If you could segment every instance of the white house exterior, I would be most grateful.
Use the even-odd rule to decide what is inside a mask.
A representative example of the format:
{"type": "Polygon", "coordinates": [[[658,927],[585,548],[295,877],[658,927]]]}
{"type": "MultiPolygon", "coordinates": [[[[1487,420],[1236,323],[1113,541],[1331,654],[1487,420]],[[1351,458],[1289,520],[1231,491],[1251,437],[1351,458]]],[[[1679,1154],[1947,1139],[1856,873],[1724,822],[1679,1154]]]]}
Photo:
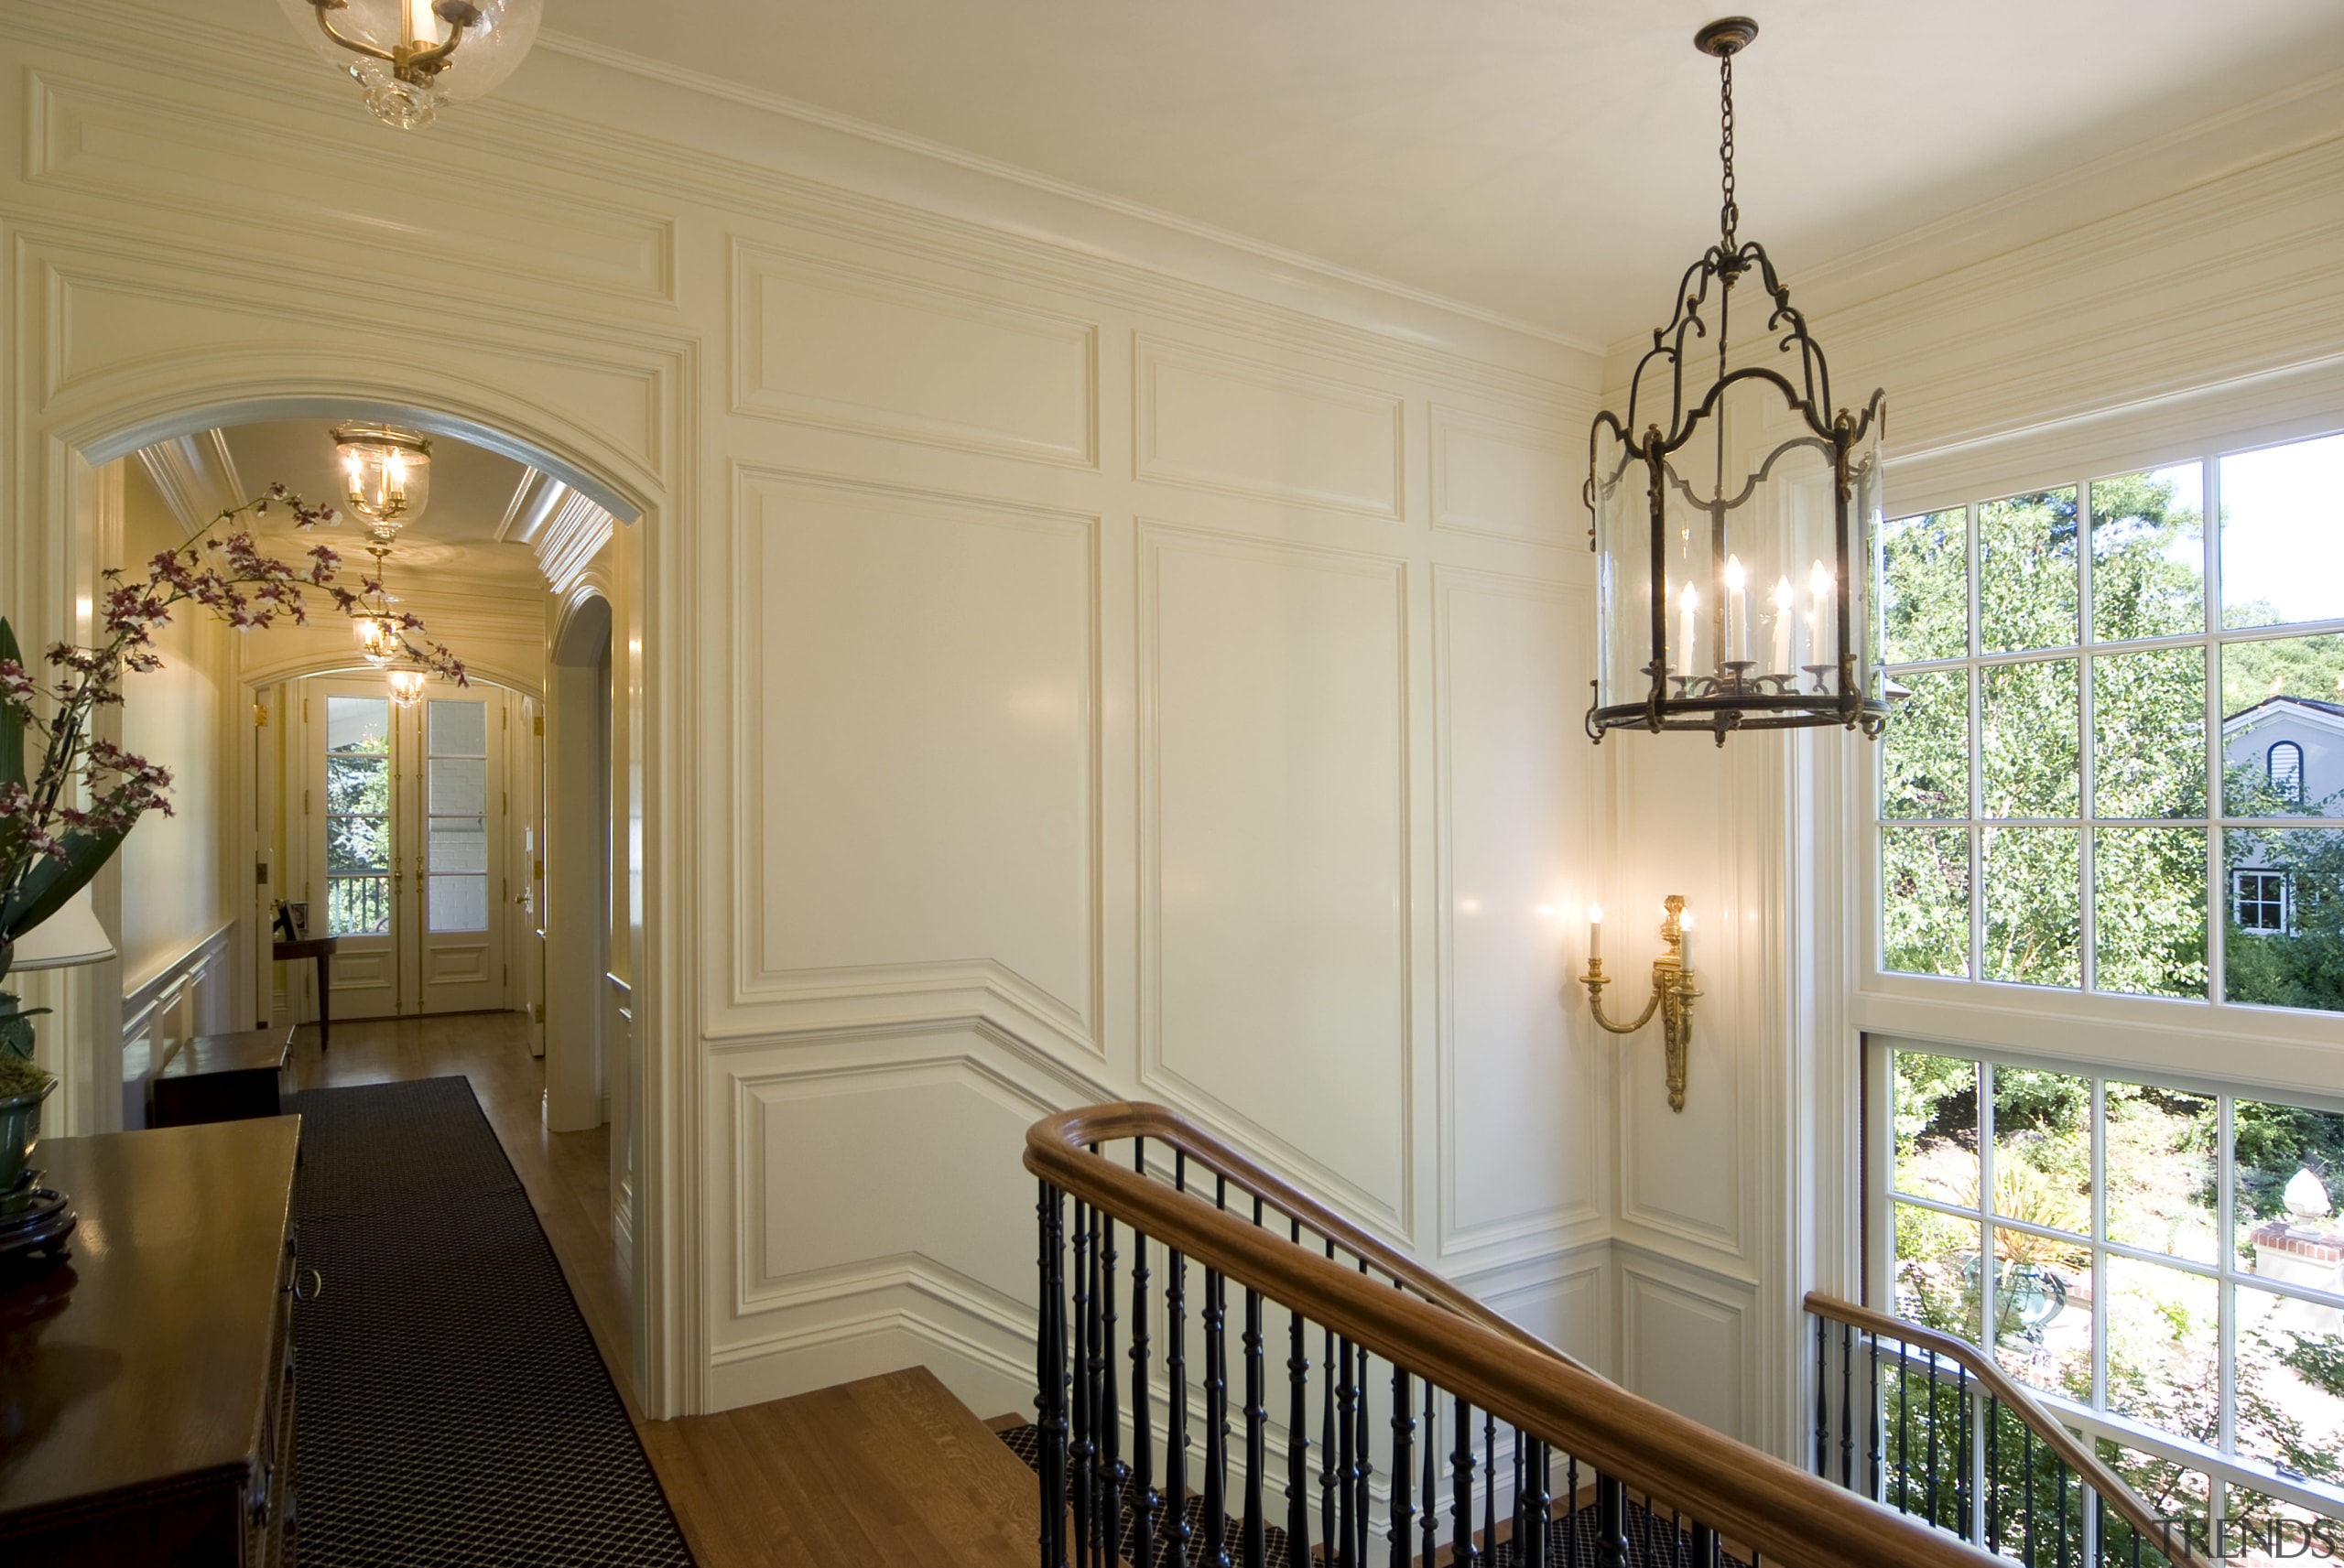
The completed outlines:
{"type": "MultiPolygon", "coordinates": [[[[2344,816],[2344,704],[2275,694],[2224,720],[2225,760],[2231,769],[2250,769],[2306,816],[2344,816]]],[[[2288,873],[2259,848],[2230,865],[2229,895],[2232,918],[2246,930],[2284,931],[2294,928],[2293,898],[2288,873]]]]}

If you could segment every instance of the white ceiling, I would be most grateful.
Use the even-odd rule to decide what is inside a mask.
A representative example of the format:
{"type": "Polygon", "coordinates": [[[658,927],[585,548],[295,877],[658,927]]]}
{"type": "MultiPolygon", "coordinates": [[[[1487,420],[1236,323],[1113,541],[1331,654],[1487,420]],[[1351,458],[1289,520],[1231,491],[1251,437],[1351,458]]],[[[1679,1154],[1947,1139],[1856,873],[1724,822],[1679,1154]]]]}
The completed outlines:
{"type": "MultiPolygon", "coordinates": [[[[1716,233],[1716,68],[1689,47],[1696,27],[1729,8],[1720,0],[546,0],[548,46],[565,35],[791,98],[1287,248],[1600,345],[1651,324],[1668,304],[1677,275],[1716,233]]],[[[1796,284],[1796,270],[2344,65],[2344,5],[2336,0],[1753,0],[1763,34],[1738,70],[1743,235],[1766,242],[1796,284]]]]}
{"type": "MultiPolygon", "coordinates": [[[[496,534],[526,469],[512,460],[446,437],[433,437],[430,491],[424,514],[400,530],[386,566],[389,581],[445,589],[537,591],[542,586],[534,555],[526,546],[497,541],[496,534]]],[[[258,494],[273,482],[281,482],[312,503],[343,504],[341,475],[327,421],[297,420],[233,426],[224,431],[241,496],[258,494]]],[[[353,565],[364,565],[364,533],[356,520],[346,514],[337,527],[319,531],[317,538],[339,550],[353,565]]],[[[289,519],[275,510],[258,531],[272,537],[290,533],[289,519]]]]}

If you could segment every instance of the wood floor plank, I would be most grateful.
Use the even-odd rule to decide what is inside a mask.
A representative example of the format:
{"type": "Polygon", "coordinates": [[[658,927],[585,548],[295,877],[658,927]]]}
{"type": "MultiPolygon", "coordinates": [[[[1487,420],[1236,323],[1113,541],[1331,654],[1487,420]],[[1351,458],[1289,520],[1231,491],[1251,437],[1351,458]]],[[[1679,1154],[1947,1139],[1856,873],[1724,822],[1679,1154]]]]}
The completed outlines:
{"type": "Polygon", "coordinates": [[[617,1258],[609,1189],[609,1129],[554,1133],[542,1124],[543,1065],[526,1054],[526,1017],[517,1012],[337,1022],[332,1050],[320,1055],[312,1026],[297,1032],[294,1069],[300,1088],[448,1076],[467,1076],[530,1199],[701,1568],[841,1568],[915,1563],[942,1568],[1032,1568],[1038,1531],[1038,1493],[1032,1473],[926,1369],[916,1368],[764,1404],[674,1422],[645,1422],[632,1395],[630,1282],[617,1258]]]}

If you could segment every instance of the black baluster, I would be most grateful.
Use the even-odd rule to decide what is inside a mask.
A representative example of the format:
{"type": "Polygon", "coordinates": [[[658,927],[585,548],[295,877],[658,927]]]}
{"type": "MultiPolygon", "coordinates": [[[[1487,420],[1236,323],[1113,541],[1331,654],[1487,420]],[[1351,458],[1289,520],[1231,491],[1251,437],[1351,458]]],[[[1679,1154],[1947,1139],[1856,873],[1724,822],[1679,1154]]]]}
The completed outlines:
{"type": "Polygon", "coordinates": [[[1046,1179],[1040,1181],[1037,1208],[1039,1251],[1039,1318],[1036,1338],[1036,1417],[1041,1446],[1040,1462],[1041,1500],[1040,1560],[1045,1568],[1062,1568],[1065,1563],[1066,1469],[1066,1426],[1063,1411],[1064,1383],[1062,1212],[1059,1191],[1046,1179]]]}
{"type": "Polygon", "coordinates": [[[2036,1554],[2036,1534],[2035,1514],[2035,1476],[2032,1454],[2034,1437],[2031,1426],[2022,1425],[2023,1444],[2023,1464],[2024,1481],[2024,1524],[2025,1538],[2025,1563],[2028,1568],[2038,1568],[2036,1554]]]}
{"type": "MultiPolygon", "coordinates": [[[[1307,1325],[1300,1311],[1289,1313],[1289,1443],[1286,1487],[1289,1561],[1302,1566],[1310,1561],[1308,1485],[1308,1384],[1310,1363],[1307,1355],[1307,1325]]],[[[1290,1218],[1290,1240],[1300,1246],[1300,1221],[1290,1218]]]]}
{"type": "Polygon", "coordinates": [[[1354,1402],[1357,1396],[1353,1380],[1353,1355],[1351,1343],[1346,1338],[1338,1343],[1336,1455],[1337,1527],[1329,1536],[1334,1561],[1343,1568],[1362,1568],[1354,1552],[1358,1526],[1353,1479],[1355,1466],[1354,1445],[1356,1433],[1354,1402]]]}
{"type": "Polygon", "coordinates": [[[1911,1451],[1909,1427],[1909,1390],[1910,1380],[1908,1347],[1899,1341],[1897,1356],[1898,1433],[1897,1451],[1898,1509],[1902,1512],[1910,1513],[1910,1473],[1911,1451]]]}
{"type": "Polygon", "coordinates": [[[1364,1346],[1356,1348],[1357,1366],[1354,1377],[1356,1436],[1353,1448],[1354,1458],[1352,1485],[1355,1497],[1356,1542],[1351,1555],[1356,1568],[1367,1568],[1372,1528],[1370,1483],[1373,1472],[1371,1460],[1370,1357],[1364,1346]]]}
{"type": "Polygon", "coordinates": [[[1841,1379],[1840,1440],[1840,1480],[1843,1487],[1852,1487],[1854,1452],[1852,1409],[1852,1354],[1855,1334],[1850,1326],[1842,1324],[1839,1334],[1839,1368],[1841,1379]]]}
{"type": "MultiPolygon", "coordinates": [[[[1167,1362],[1169,1420],[1167,1446],[1167,1534],[1176,1568],[1188,1568],[1194,1530],[1188,1517],[1187,1476],[1188,1387],[1185,1346],[1186,1266],[1184,1254],[1172,1249],[1167,1258],[1167,1327],[1169,1337],[1167,1362]]],[[[1175,1148],[1175,1191],[1186,1193],[1185,1152],[1175,1148]]]]}
{"type": "Polygon", "coordinates": [[[1939,1444],[1940,1407],[1937,1354],[1933,1349],[1926,1352],[1927,1420],[1927,1479],[1928,1521],[1933,1527],[1939,1523],[1939,1444]]]}
{"type": "Polygon", "coordinates": [[[1496,1539],[1497,1473],[1495,1469],[1495,1422],[1493,1414],[1485,1411],[1483,1415],[1483,1463],[1482,1466],[1484,1522],[1482,1536],[1482,1551],[1485,1558],[1492,1552],[1496,1539]]]}
{"type": "Polygon", "coordinates": [[[1525,1563],[1539,1568],[1546,1568],[1548,1558],[1549,1512],[1551,1502],[1548,1488],[1548,1454],[1545,1441],[1526,1439],[1517,1428],[1517,1444],[1526,1444],[1528,1454],[1522,1467],[1523,1485],[1530,1490],[1527,1501],[1516,1509],[1523,1521],[1522,1547],[1515,1555],[1517,1568],[1525,1563]]]}
{"type": "Polygon", "coordinates": [[[1987,1551],[1999,1556],[2001,1545],[1997,1499],[2000,1484],[1998,1450],[1999,1446],[2000,1404],[1990,1393],[1985,1400],[1985,1470],[1986,1485],[1983,1511],[1986,1522],[1987,1551]]]}
{"type": "Polygon", "coordinates": [[[2090,1500],[2090,1509],[2095,1528],[2091,1533],[2092,1546],[2092,1568],[2103,1568],[2106,1550],[2106,1515],[2104,1504],[2097,1492],[2087,1489],[2085,1494],[2090,1500]]]}
{"type": "Polygon", "coordinates": [[[1438,1524],[1437,1489],[1437,1470],[1438,1449],[1438,1413],[1437,1391],[1428,1378],[1426,1381],[1426,1400],[1422,1454],[1421,1568],[1434,1568],[1438,1524]]]}
{"type": "Polygon", "coordinates": [[[2067,1518],[2066,1510],[2067,1486],[2067,1468],[2064,1462],[2057,1460],[2055,1455],[2055,1478],[2056,1485],[2057,1542],[2055,1562],[2060,1568],[2067,1568],[2068,1553],[2067,1518]]]}
{"type": "Polygon", "coordinates": [[[1100,1469],[1101,1562],[1112,1565],[1121,1556],[1123,1486],[1127,1473],[1120,1456],[1120,1415],[1115,1341],[1117,1309],[1115,1223],[1111,1215],[1103,1219],[1101,1251],[1101,1338],[1096,1370],[1101,1403],[1100,1433],[1101,1437],[1100,1469]]]}
{"type": "Polygon", "coordinates": [[[1957,1532],[1965,1541],[1974,1540],[1973,1522],[1976,1511],[1968,1461],[1973,1439],[1967,1366],[1957,1363],[1957,1377],[1959,1469],[1956,1476],[1955,1495],[1958,1512],[1957,1532]]]}
{"type": "Polygon", "coordinates": [[[1697,1522],[1692,1528],[1690,1558],[1693,1568],[1718,1568],[1719,1549],[1716,1532],[1711,1527],[1697,1522]]]}
{"type": "Polygon", "coordinates": [[[1095,1562],[1091,1550],[1095,1536],[1091,1431],[1095,1410],[1090,1368],[1092,1339],[1092,1245],[1090,1205],[1078,1201],[1075,1206],[1074,1271],[1075,1314],[1071,1338],[1070,1405],[1074,1432],[1069,1455],[1069,1473],[1074,1494],[1075,1557],[1078,1568],[1091,1568],[1095,1562]]]}
{"type": "MultiPolygon", "coordinates": [[[[1244,1496],[1242,1542],[1243,1568],[1266,1568],[1267,1557],[1263,1476],[1266,1462],[1266,1403],[1264,1358],[1263,1299],[1259,1291],[1249,1287],[1245,1292],[1245,1324],[1243,1338],[1246,1364],[1246,1413],[1244,1496]]],[[[1255,1224],[1260,1224],[1261,1199],[1254,1198],[1255,1224]]]]}
{"type": "Polygon", "coordinates": [[[1867,1404],[1867,1487],[1864,1495],[1876,1500],[1885,1501],[1885,1478],[1883,1465],[1883,1452],[1884,1415],[1880,1389],[1880,1346],[1876,1336],[1866,1334],[1864,1339],[1868,1353],[1869,1373],[1869,1393],[1867,1404]]]}
{"type": "MultiPolygon", "coordinates": [[[[1135,1518],[1133,1522],[1133,1563],[1135,1568],[1155,1568],[1156,1519],[1162,1499],[1155,1486],[1149,1383],[1150,1331],[1147,1295],[1150,1281],[1146,1238],[1134,1227],[1132,1283],[1131,1398],[1135,1518]]],[[[1145,1179],[1145,1139],[1134,1139],[1134,1171],[1145,1179]]]]}
{"type": "Polygon", "coordinates": [[[1598,1568],[1628,1568],[1628,1543],[1624,1529],[1624,1498],[1622,1484],[1598,1472],[1595,1478],[1597,1537],[1595,1561],[1598,1568]]]}
{"type": "MultiPolygon", "coordinates": [[[[1218,1568],[1232,1568],[1226,1538],[1228,1429],[1224,1281],[1219,1271],[1208,1269],[1205,1278],[1206,1375],[1205,1561],[1218,1568]]],[[[1226,1179],[1216,1174],[1216,1208],[1225,1208],[1226,1179]]]]}
{"type": "Polygon", "coordinates": [[[1565,1553],[1565,1568],[1578,1568],[1579,1560],[1577,1519],[1579,1514],[1579,1465],[1575,1454],[1568,1454],[1566,1473],[1567,1505],[1563,1525],[1565,1553]]]}
{"type": "MultiPolygon", "coordinates": [[[[1390,1568],[1407,1568],[1414,1515],[1411,1490],[1414,1427],[1414,1382],[1404,1368],[1394,1364],[1391,1428],[1393,1436],[1392,1494],[1390,1499],[1387,1537],[1391,1546],[1390,1568]]],[[[1298,1565],[1307,1559],[1299,1552],[1291,1560],[1298,1565]]]]}
{"type": "MultiPolygon", "coordinates": [[[[1322,1328],[1319,1455],[1320,1530],[1325,1559],[1329,1565],[1339,1564],[1347,1537],[1340,1533],[1336,1498],[1338,1442],[1334,1419],[1334,1405],[1339,1371],[1336,1362],[1336,1344],[1332,1327],[1322,1328]]],[[[1333,1243],[1329,1240],[1326,1245],[1329,1256],[1333,1257],[1333,1243]]]]}
{"type": "Polygon", "coordinates": [[[1479,1560],[1473,1545],[1473,1472],[1475,1465],[1472,1444],[1471,1406],[1461,1395],[1455,1399],[1456,1436],[1452,1460],[1452,1527],[1451,1568],[1468,1568],[1479,1560]]]}
{"type": "Polygon", "coordinates": [[[1818,1476],[1828,1475],[1826,1458],[1829,1451],[1828,1387],[1828,1357],[1825,1319],[1818,1315],[1815,1318],[1816,1386],[1815,1422],[1813,1450],[1815,1472],[1818,1476]]]}
{"type": "Polygon", "coordinates": [[[1526,1444],[1520,1428],[1515,1428],[1511,1459],[1513,1507],[1510,1520],[1514,1560],[1517,1565],[1523,1563],[1527,1550],[1527,1526],[1525,1515],[1527,1495],[1525,1482],[1526,1444]]]}

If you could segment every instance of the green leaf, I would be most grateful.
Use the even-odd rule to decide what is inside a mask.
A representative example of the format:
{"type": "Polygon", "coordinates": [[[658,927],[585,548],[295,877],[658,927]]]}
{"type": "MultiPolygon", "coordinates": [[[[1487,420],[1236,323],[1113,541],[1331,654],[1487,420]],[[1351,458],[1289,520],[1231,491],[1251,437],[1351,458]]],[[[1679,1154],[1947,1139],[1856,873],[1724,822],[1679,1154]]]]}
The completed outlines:
{"type": "Polygon", "coordinates": [[[43,860],[25,879],[15,896],[0,911],[0,930],[12,943],[44,922],[92,880],[120,846],[127,828],[97,835],[69,833],[62,841],[66,858],[43,860]]]}
{"type": "MultiPolygon", "coordinates": [[[[24,783],[26,776],[24,763],[24,721],[13,709],[0,708],[0,784],[24,783]]],[[[0,660],[14,660],[21,664],[21,651],[6,618],[0,618],[0,660]]]]}

